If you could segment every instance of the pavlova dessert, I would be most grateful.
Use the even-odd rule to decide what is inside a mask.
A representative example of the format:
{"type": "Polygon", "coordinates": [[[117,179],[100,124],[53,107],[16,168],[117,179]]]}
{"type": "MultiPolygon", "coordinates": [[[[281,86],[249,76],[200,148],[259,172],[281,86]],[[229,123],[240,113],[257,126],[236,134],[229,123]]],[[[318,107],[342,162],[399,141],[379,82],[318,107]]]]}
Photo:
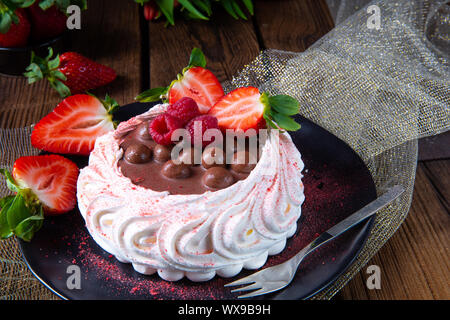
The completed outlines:
{"type": "Polygon", "coordinates": [[[119,124],[116,129],[96,139],[95,146],[89,157],[89,165],[81,170],[77,184],[77,197],[79,209],[94,240],[105,250],[122,262],[131,263],[137,272],[150,275],[156,273],[165,280],[176,281],[186,277],[193,281],[207,281],[216,276],[233,277],[243,269],[255,269],[264,265],[268,256],[281,252],[285,247],[286,239],[295,233],[304,197],[302,179],[303,164],[300,154],[286,130],[296,130],[300,126],[289,117],[298,112],[298,101],[283,95],[269,97],[254,87],[238,88],[225,95],[219,83],[212,73],[201,66],[189,65],[169,88],[159,88],[141,96],[151,102],[154,93],[165,98],[166,103],[159,104],[139,115],[119,124]]]}
{"type": "MultiPolygon", "coordinates": [[[[279,253],[284,249],[287,238],[294,234],[304,198],[302,180],[303,162],[289,135],[276,129],[269,130],[263,140],[260,128],[257,135],[244,136],[241,148],[238,143],[218,143],[218,136],[214,136],[213,142],[202,140],[199,148],[184,144],[186,138],[176,145],[170,138],[177,129],[184,128],[195,139],[195,123],[204,137],[209,129],[233,129],[233,123],[241,121],[238,128],[242,128],[242,121],[250,122],[243,110],[257,107],[263,109],[262,97],[256,88],[239,88],[218,102],[207,114],[201,115],[194,99],[184,98],[172,105],[161,104],[140,115],[120,124],[116,130],[97,139],[87,167],[81,170],[77,186],[78,205],[90,233],[98,244],[121,261],[131,263],[136,271],[145,274],[157,273],[163,279],[173,281],[186,277],[194,281],[206,281],[217,275],[224,277],[234,276],[243,269],[257,269],[266,262],[267,256],[279,253]],[[251,137],[258,137],[258,152],[252,152],[250,145],[251,137]],[[232,102],[237,97],[244,100],[232,102]]],[[[232,141],[240,140],[238,134],[232,141]]]]}

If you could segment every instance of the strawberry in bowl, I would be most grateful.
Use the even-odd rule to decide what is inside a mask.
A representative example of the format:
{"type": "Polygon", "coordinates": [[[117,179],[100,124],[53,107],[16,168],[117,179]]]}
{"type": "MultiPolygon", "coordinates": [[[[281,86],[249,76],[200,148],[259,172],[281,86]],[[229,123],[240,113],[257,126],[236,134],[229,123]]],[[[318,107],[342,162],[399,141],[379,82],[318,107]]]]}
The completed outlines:
{"type": "Polygon", "coordinates": [[[67,9],[71,4],[78,5],[82,11],[87,8],[86,0],[55,0],[51,1],[41,0],[29,0],[25,1],[19,0],[10,1],[0,0],[0,73],[11,75],[22,75],[27,65],[29,64],[32,51],[36,52],[39,54],[45,54],[45,49],[50,46],[54,47],[58,51],[62,50],[64,37],[66,33],[67,9]]]}

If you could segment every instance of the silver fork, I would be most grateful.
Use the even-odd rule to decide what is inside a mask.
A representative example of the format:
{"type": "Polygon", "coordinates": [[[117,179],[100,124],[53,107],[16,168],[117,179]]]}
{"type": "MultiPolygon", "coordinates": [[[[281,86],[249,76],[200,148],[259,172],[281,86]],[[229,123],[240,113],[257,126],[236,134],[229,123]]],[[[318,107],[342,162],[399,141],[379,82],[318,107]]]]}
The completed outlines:
{"type": "Polygon", "coordinates": [[[281,289],[287,286],[292,280],[302,260],[309,254],[324,244],[340,235],[354,226],[376,213],[376,212],[389,204],[404,192],[404,188],[397,185],[391,188],[385,193],[372,202],[340,222],[323,233],[294,256],[290,259],[281,264],[266,268],[251,275],[227,284],[224,286],[226,287],[249,284],[251,285],[238,288],[231,291],[233,292],[256,290],[244,295],[238,296],[238,298],[248,298],[273,292],[281,289]]]}

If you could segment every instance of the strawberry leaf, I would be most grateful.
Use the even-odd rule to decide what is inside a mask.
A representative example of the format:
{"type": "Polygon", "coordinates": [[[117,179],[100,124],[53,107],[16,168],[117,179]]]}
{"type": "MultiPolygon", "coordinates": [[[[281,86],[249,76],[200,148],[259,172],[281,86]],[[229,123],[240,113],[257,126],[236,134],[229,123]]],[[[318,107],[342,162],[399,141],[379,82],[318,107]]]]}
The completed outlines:
{"type": "Polygon", "coordinates": [[[20,188],[11,175],[6,169],[0,169],[0,174],[1,174],[5,177],[7,185],[8,188],[12,191],[16,193],[20,192],[20,188]]]}
{"type": "Polygon", "coordinates": [[[1,207],[0,214],[0,237],[1,239],[5,239],[10,237],[14,234],[13,233],[7,221],[7,213],[11,205],[15,198],[15,196],[8,196],[0,200],[0,209],[1,207]]]}
{"type": "Polygon", "coordinates": [[[13,232],[17,225],[24,220],[32,215],[31,210],[26,206],[24,198],[21,195],[17,194],[10,206],[8,211],[7,212],[7,221],[9,226],[13,232]]]}
{"type": "Polygon", "coordinates": [[[44,218],[43,210],[42,205],[39,210],[38,214],[29,216],[20,222],[16,227],[14,231],[14,234],[20,238],[26,241],[30,242],[33,236],[34,236],[35,232],[39,230],[42,226],[44,218]]]}
{"type": "Polygon", "coordinates": [[[209,20],[208,19],[208,17],[204,16],[201,12],[196,9],[196,7],[191,4],[190,1],[186,0],[178,0],[179,3],[190,13],[192,18],[197,19],[209,20]]]}
{"type": "Polygon", "coordinates": [[[201,49],[197,48],[193,48],[192,52],[191,52],[188,68],[193,67],[201,67],[205,68],[206,66],[206,58],[201,49]]]}
{"type": "Polygon", "coordinates": [[[273,113],[273,118],[278,125],[282,128],[289,131],[295,131],[299,129],[300,129],[300,125],[294,120],[288,116],[279,113],[275,113],[274,115],[273,113]]]}
{"type": "Polygon", "coordinates": [[[26,241],[30,241],[36,231],[40,229],[44,216],[42,206],[30,189],[23,189],[18,186],[8,171],[4,169],[0,169],[0,173],[5,176],[7,182],[8,188],[17,193],[15,195],[7,196],[1,199],[0,200],[0,238],[5,239],[14,235],[26,241]]]}
{"type": "Polygon", "coordinates": [[[0,13],[0,33],[2,33],[4,34],[8,32],[11,25],[12,21],[11,15],[8,13],[0,13]]]}
{"type": "Polygon", "coordinates": [[[57,91],[59,95],[63,98],[70,96],[71,94],[70,88],[63,82],[67,79],[65,75],[59,70],[60,62],[60,58],[58,54],[53,59],[53,50],[51,47],[48,48],[49,54],[44,58],[37,56],[33,51],[31,54],[31,60],[30,64],[26,69],[24,76],[28,78],[28,83],[30,84],[45,78],[49,81],[51,86],[57,91]]]}
{"type": "Polygon", "coordinates": [[[168,92],[168,87],[158,87],[150,89],[149,89],[141,93],[137,96],[135,98],[136,101],[143,102],[153,102],[161,100],[164,95],[168,92]]]}
{"type": "Polygon", "coordinates": [[[299,111],[299,102],[290,96],[284,95],[270,96],[266,93],[261,93],[260,101],[264,104],[265,108],[263,113],[263,117],[266,121],[266,123],[269,127],[288,130],[289,131],[295,131],[300,129],[300,125],[296,121],[289,116],[297,115],[299,111]]]}
{"type": "Polygon", "coordinates": [[[281,114],[283,114],[289,116],[293,115],[298,114],[299,110],[299,102],[295,99],[289,96],[285,95],[275,95],[277,96],[272,96],[268,98],[268,101],[272,109],[281,114]]]}
{"type": "Polygon", "coordinates": [[[174,25],[174,16],[173,14],[174,0],[155,0],[156,3],[159,7],[161,11],[164,15],[169,23],[172,25],[174,25]]]}
{"type": "Polygon", "coordinates": [[[232,2],[231,0],[232,6],[236,14],[240,17],[245,20],[247,20],[247,19],[246,15],[245,15],[236,1],[232,0],[232,2]]]}
{"type": "Polygon", "coordinates": [[[254,14],[254,10],[252,1],[250,0],[242,0],[242,1],[247,9],[250,13],[252,15],[254,14]]]}

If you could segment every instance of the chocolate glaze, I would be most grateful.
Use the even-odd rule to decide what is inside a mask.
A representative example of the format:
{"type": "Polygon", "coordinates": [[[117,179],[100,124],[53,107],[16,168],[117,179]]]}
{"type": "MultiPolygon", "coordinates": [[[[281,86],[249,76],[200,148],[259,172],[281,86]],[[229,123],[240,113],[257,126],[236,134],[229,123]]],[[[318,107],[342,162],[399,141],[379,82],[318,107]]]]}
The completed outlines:
{"type": "MultiPolygon", "coordinates": [[[[155,152],[156,142],[149,138],[142,124],[126,135],[120,142],[120,146],[124,151],[124,155],[128,147],[142,144],[152,150],[154,156],[152,160],[145,163],[131,163],[124,157],[118,161],[118,165],[123,175],[129,178],[135,184],[159,192],[164,191],[168,191],[172,194],[201,194],[207,191],[216,191],[217,189],[208,187],[204,182],[203,178],[207,170],[201,165],[189,165],[190,173],[189,177],[179,179],[166,177],[163,173],[164,167],[168,161],[158,161],[158,151],[155,152]]],[[[233,171],[228,164],[223,166],[233,178],[231,183],[228,175],[222,175],[227,181],[223,183],[217,183],[214,185],[220,185],[226,187],[248,177],[249,173],[242,173],[233,171]]],[[[170,150],[174,146],[166,146],[170,150]]]]}

